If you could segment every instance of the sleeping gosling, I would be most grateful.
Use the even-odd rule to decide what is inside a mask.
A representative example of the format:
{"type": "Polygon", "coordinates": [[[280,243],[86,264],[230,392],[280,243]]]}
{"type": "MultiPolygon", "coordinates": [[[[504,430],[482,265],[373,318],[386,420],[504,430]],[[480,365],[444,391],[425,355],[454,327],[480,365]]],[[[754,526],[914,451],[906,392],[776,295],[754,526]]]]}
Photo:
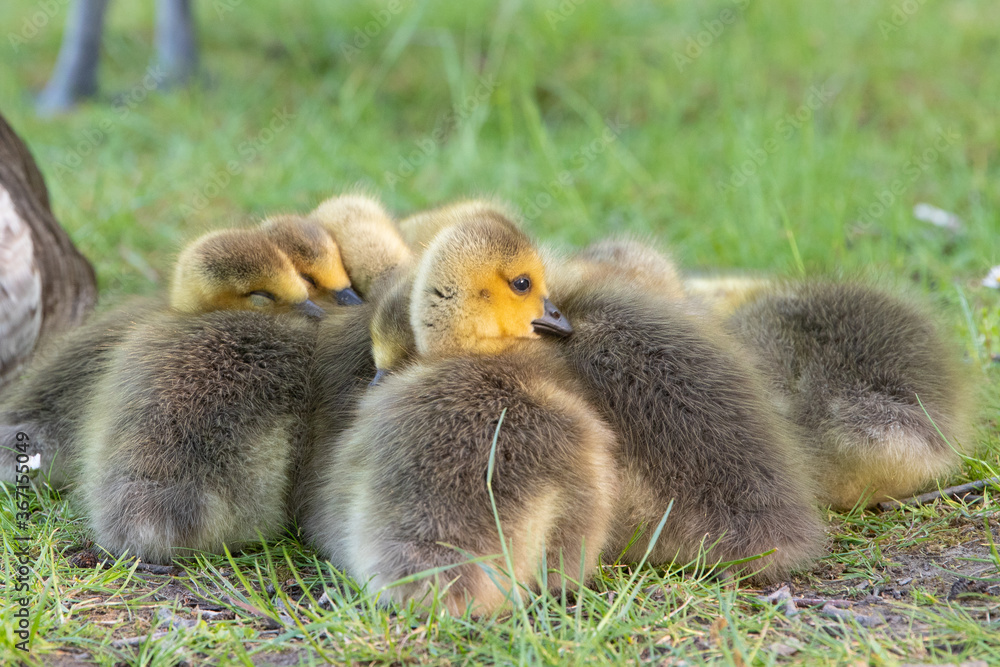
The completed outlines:
{"type": "Polygon", "coordinates": [[[729,316],[727,325],[767,379],[785,414],[802,428],[802,440],[818,483],[818,497],[821,503],[842,510],[910,496],[954,472],[968,443],[975,403],[970,390],[969,373],[960,367],[960,356],[925,309],[907,298],[862,283],[804,282],[781,284],[760,292],[729,316]]]}
{"type": "Polygon", "coordinates": [[[30,453],[40,455],[39,467],[53,488],[66,488],[78,474],[76,464],[83,407],[93,394],[97,380],[106,373],[112,353],[138,324],[164,311],[178,317],[196,317],[215,310],[251,310],[269,313],[296,311],[315,318],[323,312],[308,299],[308,290],[288,258],[262,233],[252,230],[213,231],[196,239],[180,253],[167,306],[156,299],[137,299],[98,315],[86,323],[54,340],[41,351],[25,374],[6,391],[0,410],[0,475],[1,481],[13,481],[16,433],[23,432],[29,437],[30,453]]]}

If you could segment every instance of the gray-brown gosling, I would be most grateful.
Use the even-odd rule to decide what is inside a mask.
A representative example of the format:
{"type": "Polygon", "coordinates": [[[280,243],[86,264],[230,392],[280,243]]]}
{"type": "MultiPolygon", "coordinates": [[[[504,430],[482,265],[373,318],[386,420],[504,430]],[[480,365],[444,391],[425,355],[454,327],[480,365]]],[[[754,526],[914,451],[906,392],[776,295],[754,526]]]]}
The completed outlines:
{"type": "Polygon", "coordinates": [[[412,253],[400,236],[390,215],[378,201],[360,194],[348,194],[329,198],[322,203],[309,215],[326,229],[338,244],[343,263],[355,289],[366,299],[377,290],[379,283],[399,270],[404,272],[412,261],[412,253]]]}
{"type": "Polygon", "coordinates": [[[195,552],[217,553],[276,535],[286,523],[290,476],[296,448],[305,436],[310,404],[309,367],[315,347],[317,327],[304,318],[292,315],[218,310],[195,318],[160,312],[139,322],[116,349],[82,413],[80,498],[97,543],[115,555],[126,553],[157,564],[195,552]]]}
{"type": "MultiPolygon", "coordinates": [[[[9,388],[0,407],[0,463],[13,461],[16,433],[28,434],[31,453],[40,455],[39,465],[52,487],[66,488],[75,477],[75,463],[84,406],[94,392],[96,380],[105,373],[113,350],[142,322],[165,310],[159,300],[135,300],[98,316],[47,345],[21,379],[9,388]]],[[[217,310],[251,310],[270,314],[295,311],[315,318],[323,312],[308,299],[308,289],[289,259],[262,233],[255,230],[222,230],[208,233],[188,245],[180,254],[170,290],[169,310],[179,317],[193,317],[217,310]]],[[[12,481],[13,463],[1,467],[0,480],[12,481]]]]}
{"type": "Polygon", "coordinates": [[[602,275],[609,271],[613,272],[619,281],[624,280],[651,293],[675,300],[683,300],[686,296],[685,286],[674,262],[667,255],[636,239],[624,237],[607,239],[593,243],[575,255],[577,261],[566,263],[559,268],[564,272],[560,280],[569,283],[587,284],[600,281],[602,275]]]}
{"type": "MultiPolygon", "coordinates": [[[[606,552],[612,558],[623,552],[629,562],[641,559],[671,500],[674,504],[647,562],[655,565],[694,562],[704,546],[708,566],[768,554],[729,570],[759,583],[781,580],[792,570],[808,566],[819,552],[823,533],[814,501],[811,478],[795,442],[797,433],[766,399],[765,384],[734,343],[658,284],[657,272],[669,259],[655,260],[655,251],[635,243],[616,243],[614,253],[602,248],[586,250],[570,262],[568,270],[552,272],[553,294],[574,326],[574,335],[558,342],[557,347],[589,389],[590,400],[619,437],[618,464],[624,476],[606,552]],[[643,534],[628,548],[636,529],[643,534]]],[[[665,272],[672,284],[677,272],[665,272]]]]}
{"type": "Polygon", "coordinates": [[[368,387],[377,385],[387,373],[395,372],[412,362],[415,355],[415,342],[409,320],[412,277],[404,276],[379,296],[360,307],[335,311],[321,322],[312,366],[313,386],[317,399],[310,423],[311,434],[296,461],[292,505],[294,515],[300,519],[314,511],[326,511],[316,501],[317,489],[321,482],[320,471],[333,465],[329,448],[352,423],[357,412],[358,403],[368,387]]]}
{"type": "Polygon", "coordinates": [[[349,274],[353,282],[362,284],[367,303],[361,307],[333,313],[321,323],[312,367],[313,385],[317,399],[310,421],[310,433],[302,447],[297,450],[294,464],[291,512],[300,520],[314,511],[321,467],[327,441],[334,441],[353,421],[358,402],[366,387],[391,368],[397,368],[411,357],[414,345],[409,323],[409,289],[412,257],[392,220],[378,202],[358,194],[330,198],[317,210],[327,222],[326,229],[343,256],[349,258],[349,274]],[[384,342],[373,355],[371,328],[385,328],[384,342]]]}
{"type": "Polygon", "coordinates": [[[953,472],[960,462],[959,452],[967,444],[974,401],[956,349],[950,344],[928,312],[911,300],[861,283],[806,282],[781,284],[760,293],[733,313],[727,323],[766,377],[788,417],[803,427],[803,441],[819,484],[819,501],[845,511],[861,503],[871,505],[889,498],[906,498],[953,472]]]}
{"type": "Polygon", "coordinates": [[[341,258],[339,250],[334,240],[320,224],[308,218],[296,215],[278,215],[269,217],[261,223],[260,227],[279,249],[287,255],[308,285],[311,299],[318,302],[334,302],[339,305],[357,305],[361,303],[361,299],[351,286],[351,281],[341,258]]]}
{"type": "Polygon", "coordinates": [[[539,574],[543,560],[575,578],[593,573],[611,514],[616,482],[613,435],[578,394],[575,379],[538,337],[542,333],[570,334],[571,326],[548,300],[542,263],[525,235],[503,216],[490,214],[465,220],[438,235],[421,259],[411,293],[411,324],[418,354],[417,362],[387,377],[363,397],[354,426],[329,446],[335,460],[325,471],[317,510],[304,519],[305,532],[325,557],[371,587],[385,590],[380,599],[429,605],[432,591],[439,591],[441,604],[452,613],[488,614],[504,607],[519,591],[501,574],[496,585],[484,568],[504,570],[502,551],[486,481],[492,440],[497,437],[492,487],[503,535],[509,542],[515,580],[524,585],[561,585],[558,573],[539,574]],[[398,586],[392,582],[440,566],[445,570],[398,586]],[[483,563],[468,563],[474,556],[487,558],[483,563]]]}

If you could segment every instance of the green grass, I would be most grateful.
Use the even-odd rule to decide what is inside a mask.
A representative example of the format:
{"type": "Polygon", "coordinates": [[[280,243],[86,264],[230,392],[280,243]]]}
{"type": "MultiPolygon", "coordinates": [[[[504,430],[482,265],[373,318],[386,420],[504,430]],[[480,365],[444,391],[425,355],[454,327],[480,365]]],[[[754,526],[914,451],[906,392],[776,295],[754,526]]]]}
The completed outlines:
{"type": "MultiPolygon", "coordinates": [[[[783,274],[872,275],[925,296],[952,326],[983,389],[978,452],[955,482],[1000,472],[1000,367],[1000,294],[978,286],[989,267],[1000,263],[1000,119],[992,101],[1000,98],[999,41],[990,0],[925,3],[891,3],[698,2],[456,3],[406,2],[362,49],[345,49],[383,5],[339,3],[195,3],[201,30],[205,79],[192,89],[148,92],[143,82],[151,55],[153,3],[112,3],[101,71],[102,98],[55,120],[34,117],[31,96],[45,83],[59,47],[65,7],[15,50],[10,42],[47,3],[25,1],[0,6],[2,112],[29,144],[47,178],[56,215],[97,269],[104,301],[163,290],[179,244],[200,231],[277,211],[305,211],[324,197],[357,185],[372,189],[400,214],[472,194],[493,193],[523,208],[529,229],[544,241],[577,245],[619,230],[650,235],[672,250],[685,269],[740,268],[783,274]],[[957,234],[913,219],[912,207],[920,201],[955,212],[964,224],[957,234]],[[275,114],[291,114],[283,130],[266,131],[275,114]]],[[[796,589],[855,601],[896,620],[872,629],[807,610],[791,618],[756,599],[760,593],[673,571],[608,567],[578,602],[549,596],[529,601],[525,612],[494,620],[422,619],[407,610],[386,611],[292,539],[232,558],[210,556],[173,578],[132,571],[125,563],[101,571],[70,567],[68,548],[86,543],[86,531],[66,500],[42,494],[31,526],[33,655],[15,653],[11,604],[0,611],[0,661],[68,662],[83,651],[102,664],[248,663],[287,659],[414,663],[718,662],[736,665],[1000,661],[1000,601],[995,587],[947,599],[957,577],[998,577],[996,502],[969,507],[956,503],[884,513],[829,514],[828,556],[793,582],[796,589]],[[113,650],[109,642],[154,630],[158,607],[193,618],[181,592],[191,589],[233,612],[138,647],[113,650]],[[227,599],[240,598],[258,611],[279,619],[274,600],[283,600],[291,625],[269,622],[227,599]],[[297,601],[304,589],[317,598],[325,584],[333,609],[297,601]],[[864,601],[878,588],[884,605],[864,601]]],[[[11,573],[13,515],[3,501],[4,573],[11,573]]]]}

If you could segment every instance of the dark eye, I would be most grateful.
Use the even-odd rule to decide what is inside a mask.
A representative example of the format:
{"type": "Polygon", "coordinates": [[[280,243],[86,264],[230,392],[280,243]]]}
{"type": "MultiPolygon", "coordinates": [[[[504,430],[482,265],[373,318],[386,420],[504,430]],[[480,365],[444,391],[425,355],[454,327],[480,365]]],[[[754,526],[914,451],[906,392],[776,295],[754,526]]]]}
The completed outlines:
{"type": "Polygon", "coordinates": [[[317,287],[317,283],[315,279],[311,276],[307,274],[300,273],[301,278],[306,281],[309,285],[313,287],[317,287]]]}
{"type": "Polygon", "coordinates": [[[514,291],[521,294],[527,293],[531,287],[531,280],[526,276],[520,276],[511,281],[511,286],[514,291]]]}
{"type": "Polygon", "coordinates": [[[257,296],[266,298],[273,301],[278,301],[275,295],[267,291],[253,291],[248,294],[247,297],[257,296]]]}

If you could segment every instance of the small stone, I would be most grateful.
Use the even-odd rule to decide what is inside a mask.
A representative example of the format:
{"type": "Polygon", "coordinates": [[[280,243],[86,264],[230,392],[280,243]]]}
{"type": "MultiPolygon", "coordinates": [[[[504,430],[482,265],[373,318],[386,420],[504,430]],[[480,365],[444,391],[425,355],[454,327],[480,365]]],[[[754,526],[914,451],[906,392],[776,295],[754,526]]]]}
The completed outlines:
{"type": "Polygon", "coordinates": [[[785,584],[775,591],[768,595],[766,599],[770,602],[775,603],[782,602],[786,599],[790,598],[791,594],[789,586],[785,584]]]}
{"type": "Polygon", "coordinates": [[[883,625],[885,622],[884,618],[877,614],[867,615],[854,613],[854,620],[863,627],[870,628],[877,627],[883,625]]]}
{"type": "Polygon", "coordinates": [[[879,615],[864,615],[845,609],[841,609],[827,603],[822,609],[820,614],[847,622],[853,620],[863,627],[871,628],[884,624],[885,620],[879,615]]]}
{"type": "Polygon", "coordinates": [[[789,586],[786,584],[766,597],[766,601],[782,607],[785,615],[790,617],[796,615],[801,612],[796,606],[792,598],[789,586]]]}
{"type": "Polygon", "coordinates": [[[162,607],[157,610],[156,617],[158,627],[159,626],[167,625],[170,629],[183,629],[192,627],[196,625],[197,621],[193,619],[186,619],[176,614],[170,609],[166,607],[162,607]]]}
{"type": "Polygon", "coordinates": [[[952,601],[968,590],[969,580],[960,577],[951,587],[946,600],[952,601]]]}
{"type": "Polygon", "coordinates": [[[772,652],[785,657],[789,657],[799,652],[799,649],[783,643],[775,643],[771,644],[770,648],[772,652]]]}
{"type": "Polygon", "coordinates": [[[663,601],[666,597],[666,593],[663,586],[659,585],[651,585],[642,590],[649,601],[663,601]]]}

